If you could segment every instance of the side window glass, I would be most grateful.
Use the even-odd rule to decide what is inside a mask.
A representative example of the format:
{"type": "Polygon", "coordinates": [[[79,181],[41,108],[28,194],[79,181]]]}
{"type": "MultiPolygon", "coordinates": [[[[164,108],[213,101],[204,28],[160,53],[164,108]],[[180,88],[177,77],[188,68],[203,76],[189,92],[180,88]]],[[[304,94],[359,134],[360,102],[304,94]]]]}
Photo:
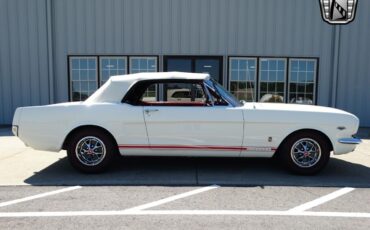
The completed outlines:
{"type": "Polygon", "coordinates": [[[164,85],[163,89],[164,87],[165,97],[166,101],[188,102],[201,102],[205,103],[206,102],[206,98],[202,88],[199,84],[185,83],[168,83],[164,85]]]}
{"type": "Polygon", "coordinates": [[[172,106],[205,106],[207,102],[207,98],[205,93],[201,84],[197,83],[156,83],[148,86],[142,95],[140,99],[140,104],[149,105],[172,106]],[[162,90],[162,95],[156,98],[156,89],[160,88],[164,90],[162,90]]]}
{"type": "Polygon", "coordinates": [[[151,84],[145,91],[141,97],[141,101],[146,102],[155,102],[157,101],[156,90],[158,84],[151,84]]]}

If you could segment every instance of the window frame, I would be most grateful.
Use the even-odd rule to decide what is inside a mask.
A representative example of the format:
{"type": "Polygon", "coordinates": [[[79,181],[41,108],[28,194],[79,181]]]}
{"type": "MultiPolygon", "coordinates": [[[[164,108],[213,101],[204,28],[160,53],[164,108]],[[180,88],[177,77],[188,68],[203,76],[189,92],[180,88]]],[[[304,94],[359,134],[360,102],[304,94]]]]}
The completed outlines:
{"type": "MultiPolygon", "coordinates": [[[[135,55],[137,56],[129,56],[128,61],[129,59],[128,66],[128,71],[131,73],[133,73],[132,70],[133,69],[132,67],[133,59],[141,59],[145,58],[147,61],[151,59],[155,61],[156,69],[155,67],[155,72],[158,72],[159,67],[158,64],[158,57],[154,56],[139,56],[135,55]]],[[[160,92],[158,85],[155,85],[154,93],[155,93],[157,99],[159,98],[160,92]]],[[[148,73],[148,71],[144,72],[147,73],[148,73]]],[[[139,73],[140,72],[136,72],[134,73],[139,73]]]]}
{"type": "Polygon", "coordinates": [[[227,66],[227,72],[226,79],[228,88],[227,88],[230,92],[230,88],[229,86],[231,77],[229,73],[230,73],[230,58],[255,58],[257,59],[256,74],[257,88],[256,86],[256,97],[254,102],[258,102],[258,100],[260,93],[259,87],[260,83],[260,59],[272,58],[273,59],[286,59],[285,88],[285,96],[283,104],[284,103],[289,103],[288,98],[289,94],[288,89],[290,83],[289,80],[290,60],[293,59],[297,59],[302,60],[300,59],[314,60],[316,61],[316,65],[314,81],[314,100],[313,105],[317,105],[319,91],[318,93],[319,72],[320,70],[320,59],[319,57],[311,56],[301,57],[303,56],[252,56],[230,55],[226,57],[228,57],[227,66]]]}
{"type": "Polygon", "coordinates": [[[95,76],[95,80],[97,84],[97,89],[95,90],[99,89],[100,86],[98,85],[99,79],[99,66],[98,68],[99,62],[98,57],[95,55],[70,55],[67,57],[68,75],[68,92],[69,90],[68,96],[69,101],[74,102],[73,99],[73,88],[72,81],[73,83],[72,74],[73,69],[72,67],[72,63],[73,59],[79,59],[83,58],[90,59],[95,59],[95,63],[96,65],[95,69],[96,73],[95,76]]]}
{"type": "MultiPolygon", "coordinates": [[[[265,60],[269,60],[267,61],[273,60],[277,61],[281,60],[285,61],[284,70],[284,77],[283,84],[284,82],[283,97],[283,102],[281,103],[287,103],[287,97],[286,99],[287,91],[287,76],[288,62],[288,58],[278,57],[261,57],[259,58],[258,73],[259,71],[258,77],[259,75],[258,84],[258,94],[256,100],[258,102],[260,101],[261,95],[261,73],[262,69],[261,68],[261,62],[265,60]]],[[[267,83],[270,83],[270,81],[267,81],[267,83]]],[[[278,70],[277,70],[275,71],[280,71],[278,70]]],[[[270,71],[269,69],[268,71],[270,71]]],[[[263,82],[265,82],[264,80],[263,82]]]]}
{"type": "MultiPolygon", "coordinates": [[[[248,60],[246,61],[253,60],[255,61],[255,70],[254,79],[255,77],[253,84],[254,82],[254,87],[253,91],[252,102],[255,102],[257,99],[258,83],[258,79],[259,73],[258,75],[259,67],[259,58],[257,57],[236,56],[230,56],[229,55],[227,64],[228,66],[228,75],[227,82],[228,82],[226,90],[227,89],[230,93],[231,91],[231,81],[232,83],[231,76],[232,69],[231,66],[231,62],[233,59],[244,60],[248,60]]],[[[249,80],[245,81],[248,82],[248,81],[249,80]]],[[[235,94],[234,96],[236,97],[235,94]]],[[[247,87],[248,89],[248,86],[247,87]]]]}
{"type": "Polygon", "coordinates": [[[106,57],[109,58],[115,58],[124,57],[126,60],[126,73],[124,74],[130,74],[130,57],[146,57],[155,58],[156,60],[156,66],[157,64],[156,72],[160,71],[159,70],[160,60],[160,56],[158,55],[145,55],[113,54],[67,54],[67,66],[68,88],[68,101],[72,101],[73,97],[72,92],[73,94],[72,81],[72,65],[71,60],[75,59],[76,58],[95,58],[96,62],[96,80],[97,88],[96,90],[100,88],[102,86],[101,81],[101,59],[106,57]]]}
{"type": "MultiPolygon", "coordinates": [[[[122,97],[121,103],[128,104],[134,106],[144,106],[137,101],[133,102],[135,103],[129,103],[128,101],[133,98],[130,97],[137,97],[133,99],[139,99],[142,95],[142,94],[138,96],[139,95],[132,96],[136,91],[138,87],[141,88],[143,84],[146,86],[145,90],[142,92],[145,93],[146,89],[152,85],[155,84],[161,84],[176,83],[195,84],[199,84],[202,88],[205,96],[206,101],[204,106],[208,106],[206,105],[211,102],[211,98],[208,91],[207,92],[206,86],[203,80],[183,79],[155,79],[153,80],[141,80],[136,82],[128,91],[123,98],[122,97]]],[[[163,105],[159,104],[157,105],[144,105],[147,106],[161,106],[165,107],[172,106],[177,107],[173,105],[163,105]]],[[[186,107],[200,107],[198,106],[184,105],[186,107]]]]}
{"type": "Polygon", "coordinates": [[[96,76],[97,90],[101,85],[101,57],[110,57],[114,58],[118,57],[122,57],[126,58],[126,74],[131,74],[131,66],[130,59],[137,57],[137,58],[144,57],[156,59],[157,73],[160,69],[164,70],[166,66],[166,61],[168,57],[175,58],[211,58],[218,57],[221,62],[220,68],[221,70],[221,75],[226,74],[226,77],[221,77],[222,81],[222,85],[225,85],[229,91],[230,90],[231,76],[230,60],[234,58],[247,59],[256,59],[255,88],[255,95],[254,102],[258,102],[260,95],[260,59],[286,59],[285,68],[285,80],[284,103],[289,103],[290,85],[290,77],[291,60],[302,60],[315,61],[314,81],[313,92],[313,104],[317,106],[318,94],[318,87],[319,69],[320,61],[319,57],[309,57],[291,56],[293,57],[285,56],[248,56],[232,55],[226,56],[228,60],[224,62],[224,56],[184,55],[134,55],[114,54],[110,55],[104,54],[67,54],[68,91],[68,100],[72,101],[73,97],[72,78],[72,60],[75,58],[95,58],[96,62],[96,76]],[[224,65],[226,65],[227,72],[223,72],[224,65]]]}
{"type": "MultiPolygon", "coordinates": [[[[135,55],[131,56],[127,56],[128,58],[128,71],[131,75],[132,71],[130,70],[132,70],[131,66],[132,64],[132,60],[135,59],[140,59],[144,58],[149,59],[153,59],[155,62],[156,66],[155,71],[158,72],[159,68],[159,60],[158,56],[148,55],[135,55]]],[[[138,73],[137,71],[136,73],[138,73]]]]}
{"type": "Polygon", "coordinates": [[[99,78],[98,87],[101,87],[103,85],[102,82],[102,70],[103,72],[102,64],[102,60],[106,58],[107,59],[124,59],[124,62],[126,66],[124,75],[125,74],[128,74],[128,56],[122,55],[108,55],[110,56],[104,55],[99,55],[101,56],[97,56],[99,61],[99,78]]]}
{"type": "Polygon", "coordinates": [[[287,91],[287,99],[288,103],[293,104],[297,104],[295,103],[290,103],[289,100],[290,92],[291,74],[291,69],[292,65],[291,62],[294,61],[315,61],[315,65],[314,66],[315,68],[313,72],[314,73],[313,82],[313,91],[312,96],[313,94],[312,102],[313,100],[313,105],[316,105],[317,103],[317,91],[318,83],[317,85],[318,79],[318,71],[319,59],[317,58],[303,58],[296,57],[292,58],[289,58],[288,80],[287,91]]]}

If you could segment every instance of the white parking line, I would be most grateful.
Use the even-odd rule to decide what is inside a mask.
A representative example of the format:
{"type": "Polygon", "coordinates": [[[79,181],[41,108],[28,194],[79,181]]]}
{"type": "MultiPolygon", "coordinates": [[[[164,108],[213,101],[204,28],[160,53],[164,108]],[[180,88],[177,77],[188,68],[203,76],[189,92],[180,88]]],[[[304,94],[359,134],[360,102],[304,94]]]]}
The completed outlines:
{"type": "Polygon", "coordinates": [[[79,189],[82,187],[80,186],[72,186],[74,187],[70,187],[57,190],[44,193],[27,197],[10,201],[0,203],[0,207],[8,206],[11,205],[15,204],[32,200],[37,199],[48,196],[57,194],[74,190],[79,189]]]}
{"type": "MultiPolygon", "coordinates": [[[[180,215],[195,216],[204,215],[214,216],[218,215],[249,216],[288,216],[329,217],[362,218],[370,218],[370,213],[360,212],[321,212],[305,211],[311,208],[327,202],[354,190],[354,188],[343,188],[329,194],[286,211],[256,210],[144,210],[150,208],[183,198],[200,193],[215,189],[219,187],[218,185],[212,185],[187,192],[135,207],[124,210],[116,211],[111,211],[107,210],[103,211],[78,211],[34,212],[0,212],[0,218],[38,217],[50,217],[93,216],[128,216],[173,215],[180,215]]],[[[69,191],[81,188],[81,186],[74,186],[37,195],[11,201],[0,203],[0,207],[40,198],[47,196],[69,191]]]]}
{"type": "Polygon", "coordinates": [[[259,211],[255,210],[124,210],[120,211],[74,211],[52,212],[0,212],[0,218],[8,218],[31,217],[60,217],[83,216],[133,216],[156,215],[185,215],[192,216],[207,215],[212,216],[219,215],[226,216],[224,215],[247,216],[293,216],[326,217],[335,217],[358,218],[370,218],[370,213],[352,212],[316,212],[304,211],[300,212],[282,211],[268,211],[263,210],[259,211]]]}
{"type": "Polygon", "coordinates": [[[331,193],[314,200],[303,204],[293,208],[288,211],[290,212],[302,212],[317,206],[322,204],[339,197],[350,192],[354,190],[354,188],[353,188],[345,187],[347,188],[343,188],[331,193]]]}
{"type": "Polygon", "coordinates": [[[194,190],[180,194],[176,195],[166,198],[160,200],[145,204],[137,206],[132,208],[126,209],[126,211],[128,210],[133,211],[142,210],[157,206],[173,201],[190,196],[200,193],[205,192],[210,190],[215,189],[219,187],[218,185],[213,185],[209,186],[194,190]]]}

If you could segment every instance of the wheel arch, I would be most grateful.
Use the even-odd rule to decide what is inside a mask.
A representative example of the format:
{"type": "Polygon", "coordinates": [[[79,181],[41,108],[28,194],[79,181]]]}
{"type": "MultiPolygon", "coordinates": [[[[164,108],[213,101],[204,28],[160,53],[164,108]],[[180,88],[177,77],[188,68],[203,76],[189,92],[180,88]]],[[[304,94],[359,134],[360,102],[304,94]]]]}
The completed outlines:
{"type": "Polygon", "coordinates": [[[114,137],[111,132],[104,128],[100,126],[96,125],[80,125],[71,130],[66,136],[64,140],[62,145],[62,149],[66,150],[68,146],[70,140],[73,135],[78,132],[85,129],[92,129],[99,130],[103,132],[108,135],[116,146],[118,146],[116,139],[114,137]]]}
{"type": "Polygon", "coordinates": [[[316,133],[326,139],[326,140],[329,144],[330,148],[330,151],[333,151],[334,149],[334,148],[333,144],[331,140],[326,134],[319,130],[315,129],[300,129],[293,132],[286,136],[283,140],[279,145],[275,154],[273,155],[278,155],[281,149],[281,148],[288,139],[293,136],[299,133],[309,132],[313,132],[316,133]]]}

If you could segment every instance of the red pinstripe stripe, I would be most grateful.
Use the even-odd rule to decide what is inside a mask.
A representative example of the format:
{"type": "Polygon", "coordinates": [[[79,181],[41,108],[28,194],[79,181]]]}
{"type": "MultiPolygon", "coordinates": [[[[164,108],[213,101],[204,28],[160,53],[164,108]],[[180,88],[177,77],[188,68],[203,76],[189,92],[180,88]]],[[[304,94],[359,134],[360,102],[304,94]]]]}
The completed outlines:
{"type": "Polygon", "coordinates": [[[192,146],[188,145],[119,145],[119,148],[126,149],[143,149],[147,148],[158,149],[189,149],[206,150],[226,150],[237,151],[246,150],[244,151],[252,150],[255,148],[264,148],[268,149],[268,148],[272,149],[269,151],[276,151],[276,148],[268,147],[248,147],[228,146],[211,146],[199,145],[201,146],[196,145],[192,146]]]}
{"type": "Polygon", "coordinates": [[[119,148],[143,148],[162,149],[189,149],[208,150],[231,150],[236,151],[245,150],[246,148],[239,147],[235,147],[231,146],[230,147],[226,146],[196,146],[176,145],[132,145],[119,145],[119,148]]]}

